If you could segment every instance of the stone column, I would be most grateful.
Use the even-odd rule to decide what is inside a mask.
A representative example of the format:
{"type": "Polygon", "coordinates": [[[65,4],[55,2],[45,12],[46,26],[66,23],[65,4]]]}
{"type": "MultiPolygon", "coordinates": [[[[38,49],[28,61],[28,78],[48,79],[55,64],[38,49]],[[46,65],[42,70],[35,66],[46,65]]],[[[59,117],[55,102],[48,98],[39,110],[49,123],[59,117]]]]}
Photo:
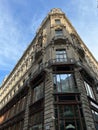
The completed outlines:
{"type": "Polygon", "coordinates": [[[53,103],[54,99],[53,94],[53,85],[52,78],[53,80],[52,73],[48,72],[47,71],[45,82],[45,97],[44,112],[44,130],[54,130],[54,108],[53,103]]]}
{"type": "Polygon", "coordinates": [[[29,83],[27,87],[29,87],[29,88],[27,96],[27,100],[25,109],[24,122],[23,130],[29,130],[29,107],[31,99],[31,90],[30,85],[29,83]]]}
{"type": "Polygon", "coordinates": [[[76,82],[78,86],[79,91],[81,94],[81,99],[82,105],[84,116],[85,121],[87,129],[88,130],[96,130],[95,127],[93,118],[89,104],[89,102],[87,96],[86,90],[84,84],[84,82],[80,73],[78,69],[76,69],[75,72],[75,76],[76,82]]]}

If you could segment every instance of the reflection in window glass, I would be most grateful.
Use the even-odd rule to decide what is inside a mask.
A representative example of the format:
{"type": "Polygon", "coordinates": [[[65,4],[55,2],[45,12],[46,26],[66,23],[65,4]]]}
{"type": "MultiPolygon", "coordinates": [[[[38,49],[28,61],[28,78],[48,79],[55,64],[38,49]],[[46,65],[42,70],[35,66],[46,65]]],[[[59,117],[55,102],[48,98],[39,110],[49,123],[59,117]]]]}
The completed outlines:
{"type": "Polygon", "coordinates": [[[74,74],[54,74],[54,88],[55,92],[72,92],[70,91],[75,92],[76,91],[74,78],[73,75],[74,74]]]}
{"type": "Polygon", "coordinates": [[[88,83],[84,81],[85,86],[87,93],[87,95],[94,99],[95,99],[94,93],[92,88],[88,83]]]}
{"type": "Polygon", "coordinates": [[[35,102],[42,98],[44,94],[43,88],[44,90],[44,85],[42,81],[42,83],[35,87],[34,89],[33,98],[33,102],[35,102]]]}

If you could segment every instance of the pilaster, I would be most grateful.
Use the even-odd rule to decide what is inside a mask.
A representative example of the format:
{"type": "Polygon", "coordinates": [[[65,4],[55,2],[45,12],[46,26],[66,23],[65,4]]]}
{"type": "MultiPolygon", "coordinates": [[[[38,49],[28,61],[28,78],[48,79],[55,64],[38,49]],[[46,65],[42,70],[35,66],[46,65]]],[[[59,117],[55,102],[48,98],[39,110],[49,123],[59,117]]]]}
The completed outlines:
{"type": "Polygon", "coordinates": [[[25,110],[24,121],[24,125],[23,130],[28,130],[29,126],[29,107],[31,99],[31,89],[29,84],[27,84],[28,86],[26,87],[30,87],[29,88],[27,96],[27,100],[25,110]]]}
{"type": "Polygon", "coordinates": [[[88,130],[96,130],[94,124],[94,122],[90,107],[89,102],[87,96],[86,89],[85,89],[83,80],[81,75],[78,69],[76,69],[75,72],[75,76],[76,82],[78,86],[79,92],[81,93],[81,97],[79,98],[81,98],[83,113],[84,113],[84,117],[87,129],[88,130]]]}
{"type": "Polygon", "coordinates": [[[44,114],[44,129],[47,130],[51,130],[49,129],[54,130],[54,113],[53,98],[53,86],[52,77],[52,73],[50,73],[48,72],[46,76],[45,87],[45,99],[44,114]]]}

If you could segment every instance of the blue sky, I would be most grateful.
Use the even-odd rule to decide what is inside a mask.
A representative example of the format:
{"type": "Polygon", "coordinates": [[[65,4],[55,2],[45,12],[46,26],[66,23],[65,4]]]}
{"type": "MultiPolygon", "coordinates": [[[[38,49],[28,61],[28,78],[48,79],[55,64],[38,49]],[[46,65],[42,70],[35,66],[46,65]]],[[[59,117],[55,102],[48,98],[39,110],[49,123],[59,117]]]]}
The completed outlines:
{"type": "Polygon", "coordinates": [[[96,59],[98,60],[98,15],[97,0],[47,0],[0,0],[0,85],[4,77],[9,74],[14,67],[17,62],[22,55],[24,51],[30,43],[34,37],[36,33],[37,28],[39,27],[42,21],[50,10],[53,8],[61,8],[66,14],[66,15],[69,19],[84,42],[90,50],[96,59]]]}

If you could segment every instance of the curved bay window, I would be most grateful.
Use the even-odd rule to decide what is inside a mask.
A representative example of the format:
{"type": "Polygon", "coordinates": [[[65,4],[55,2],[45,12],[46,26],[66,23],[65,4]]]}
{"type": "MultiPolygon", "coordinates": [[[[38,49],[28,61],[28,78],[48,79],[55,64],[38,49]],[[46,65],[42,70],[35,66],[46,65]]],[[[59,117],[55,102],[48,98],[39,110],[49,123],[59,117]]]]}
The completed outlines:
{"type": "Polygon", "coordinates": [[[74,74],[56,74],[52,75],[54,76],[54,91],[57,92],[77,92],[76,85],[75,81],[74,74]]]}
{"type": "Polygon", "coordinates": [[[56,130],[86,130],[84,119],[81,105],[79,94],[68,94],[64,95],[60,94],[59,95],[55,95],[55,104],[54,102],[55,106],[55,124],[56,130]]]}

